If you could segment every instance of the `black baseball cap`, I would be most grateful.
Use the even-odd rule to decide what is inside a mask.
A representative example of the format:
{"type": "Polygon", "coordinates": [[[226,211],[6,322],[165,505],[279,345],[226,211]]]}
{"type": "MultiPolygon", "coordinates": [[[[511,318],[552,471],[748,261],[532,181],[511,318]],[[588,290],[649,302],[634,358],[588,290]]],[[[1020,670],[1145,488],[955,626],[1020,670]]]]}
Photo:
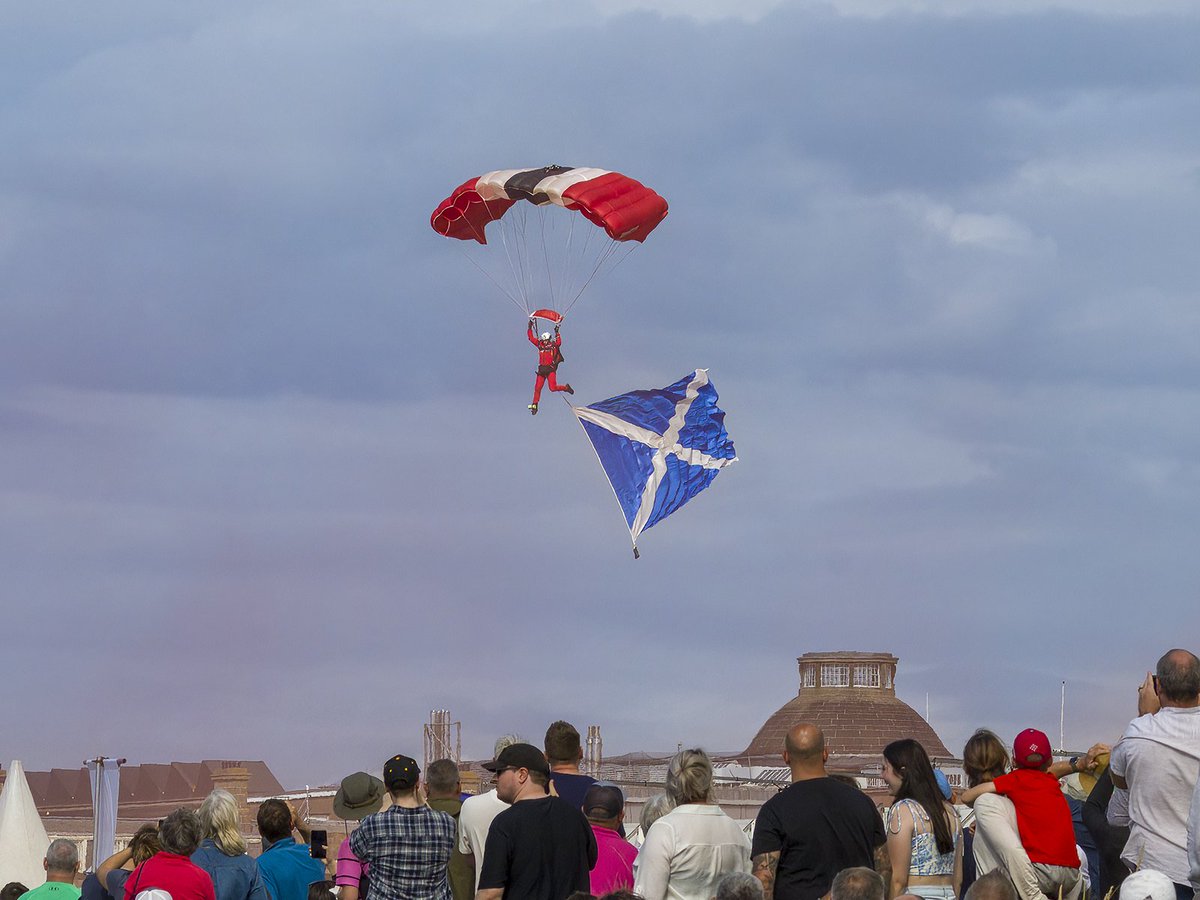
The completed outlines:
{"type": "Polygon", "coordinates": [[[550,776],[550,769],[549,764],[543,752],[533,745],[526,743],[516,743],[505,748],[495,760],[483,764],[483,768],[494,773],[511,768],[525,768],[531,771],[539,772],[548,777],[550,776]]]}
{"type": "Polygon", "coordinates": [[[583,801],[582,808],[586,816],[590,819],[599,819],[604,820],[617,818],[620,814],[624,807],[624,797],[620,787],[610,782],[596,782],[588,788],[583,801]]]}
{"type": "Polygon", "coordinates": [[[383,772],[383,781],[389,791],[409,789],[415,786],[419,779],[421,771],[415,760],[403,755],[397,755],[385,762],[383,772]]]}

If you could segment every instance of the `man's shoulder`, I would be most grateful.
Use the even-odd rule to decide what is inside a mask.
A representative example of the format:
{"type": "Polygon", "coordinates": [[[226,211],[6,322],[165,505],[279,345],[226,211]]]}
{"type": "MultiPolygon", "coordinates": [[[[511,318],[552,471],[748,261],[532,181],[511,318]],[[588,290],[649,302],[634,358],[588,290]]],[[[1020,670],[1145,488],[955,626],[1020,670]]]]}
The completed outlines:
{"type": "Polygon", "coordinates": [[[616,854],[631,864],[638,854],[637,848],[627,840],[611,829],[600,829],[593,826],[593,831],[596,841],[598,852],[611,852],[616,854]],[[602,831],[612,833],[606,835],[602,831]]]}
{"type": "Polygon", "coordinates": [[[293,841],[282,846],[273,846],[270,852],[265,852],[258,857],[257,861],[260,871],[269,872],[274,871],[284,873],[310,861],[321,865],[321,860],[313,860],[308,845],[293,841]]]}
{"type": "Polygon", "coordinates": [[[508,809],[510,805],[500,800],[494,789],[485,793],[468,797],[464,801],[459,817],[494,816],[498,811],[508,809]]]}
{"type": "Polygon", "coordinates": [[[582,773],[574,772],[551,772],[550,777],[550,781],[562,780],[566,782],[593,784],[597,780],[593,777],[582,773]]]}
{"type": "Polygon", "coordinates": [[[47,882],[26,892],[23,896],[33,898],[47,898],[78,897],[82,894],[80,888],[61,882],[47,882]]]}
{"type": "Polygon", "coordinates": [[[800,802],[817,805],[828,804],[836,808],[857,805],[862,808],[869,807],[873,809],[874,805],[870,798],[860,790],[830,776],[807,779],[795,782],[767,801],[767,804],[788,805],[800,802]]]}
{"type": "Polygon", "coordinates": [[[461,812],[464,805],[464,801],[458,798],[443,798],[439,799],[429,799],[428,806],[433,810],[445,813],[456,818],[461,812]]]}
{"type": "Polygon", "coordinates": [[[545,820],[554,827],[563,820],[577,821],[590,832],[590,826],[580,810],[561,797],[547,795],[518,801],[498,813],[493,821],[493,828],[498,822],[504,827],[510,823],[523,822],[522,828],[533,824],[538,820],[545,820]]]}
{"type": "Polygon", "coordinates": [[[436,822],[453,832],[456,827],[456,817],[449,812],[427,805],[419,808],[419,812],[426,818],[436,822]]]}
{"type": "Polygon", "coordinates": [[[1161,724],[1163,720],[1159,719],[1153,714],[1145,714],[1132,719],[1125,730],[1119,743],[1124,741],[1155,736],[1163,730],[1161,724]]]}
{"type": "Polygon", "coordinates": [[[1155,714],[1140,716],[1132,720],[1112,751],[1112,766],[1115,774],[1124,775],[1126,765],[1131,761],[1143,756],[1151,759],[1161,756],[1172,756],[1179,755],[1200,757],[1200,707],[1181,709],[1168,707],[1155,714]]]}

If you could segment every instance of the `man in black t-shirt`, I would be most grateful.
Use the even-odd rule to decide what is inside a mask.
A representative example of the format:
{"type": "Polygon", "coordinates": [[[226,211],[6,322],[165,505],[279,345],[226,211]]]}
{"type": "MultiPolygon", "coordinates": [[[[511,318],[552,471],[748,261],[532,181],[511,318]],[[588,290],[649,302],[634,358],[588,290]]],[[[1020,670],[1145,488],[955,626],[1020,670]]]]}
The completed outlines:
{"type": "Polygon", "coordinates": [[[820,728],[809,723],[794,726],[786,736],[783,758],[791,769],[793,784],[763,804],[757,818],[752,845],[753,872],[762,882],[767,900],[816,900],[829,892],[835,876],[844,869],[857,866],[874,867],[877,849],[886,843],[882,819],[873,802],[860,791],[826,775],[825,764],[828,754],[820,728]]]}
{"type": "Polygon", "coordinates": [[[508,747],[492,762],[483,766],[496,774],[497,797],[512,805],[494,818],[488,831],[476,898],[480,900],[499,900],[504,896],[526,900],[563,900],[575,891],[589,892],[589,874],[597,859],[597,847],[592,830],[582,812],[563,799],[548,794],[550,767],[543,753],[531,744],[518,743],[508,747]]]}

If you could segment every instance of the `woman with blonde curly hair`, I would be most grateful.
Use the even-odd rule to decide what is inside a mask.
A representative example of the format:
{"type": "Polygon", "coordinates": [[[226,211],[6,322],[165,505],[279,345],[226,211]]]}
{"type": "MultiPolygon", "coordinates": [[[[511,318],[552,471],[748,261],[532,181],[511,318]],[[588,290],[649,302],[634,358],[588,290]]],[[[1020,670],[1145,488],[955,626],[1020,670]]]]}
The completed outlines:
{"type": "Polygon", "coordinates": [[[647,900],[710,900],[723,876],[732,872],[750,873],[750,841],[741,828],[716,805],[713,794],[713,773],[711,760],[702,749],[689,749],[678,752],[670,763],[666,779],[666,792],[676,807],[651,824],[637,858],[634,892],[647,900]]]}
{"type": "Polygon", "coordinates": [[[227,791],[217,788],[205,798],[198,812],[204,837],[199,847],[191,856],[192,861],[210,875],[215,889],[216,900],[270,900],[256,862],[246,854],[247,845],[240,829],[239,812],[236,799],[227,791]]]}

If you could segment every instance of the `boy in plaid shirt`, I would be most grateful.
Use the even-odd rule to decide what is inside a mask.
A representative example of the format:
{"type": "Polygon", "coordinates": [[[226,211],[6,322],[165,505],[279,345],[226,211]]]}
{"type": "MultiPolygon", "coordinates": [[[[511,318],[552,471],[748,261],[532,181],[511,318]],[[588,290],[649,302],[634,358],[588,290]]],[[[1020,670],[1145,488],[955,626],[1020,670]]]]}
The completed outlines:
{"type": "Polygon", "coordinates": [[[415,900],[452,900],[447,875],[447,868],[456,837],[454,820],[448,814],[431,809],[426,805],[419,789],[420,769],[414,759],[398,754],[384,764],[383,781],[392,798],[392,807],[365,818],[350,838],[350,848],[358,858],[369,865],[370,881],[366,900],[389,900],[400,897],[415,900]]]}

